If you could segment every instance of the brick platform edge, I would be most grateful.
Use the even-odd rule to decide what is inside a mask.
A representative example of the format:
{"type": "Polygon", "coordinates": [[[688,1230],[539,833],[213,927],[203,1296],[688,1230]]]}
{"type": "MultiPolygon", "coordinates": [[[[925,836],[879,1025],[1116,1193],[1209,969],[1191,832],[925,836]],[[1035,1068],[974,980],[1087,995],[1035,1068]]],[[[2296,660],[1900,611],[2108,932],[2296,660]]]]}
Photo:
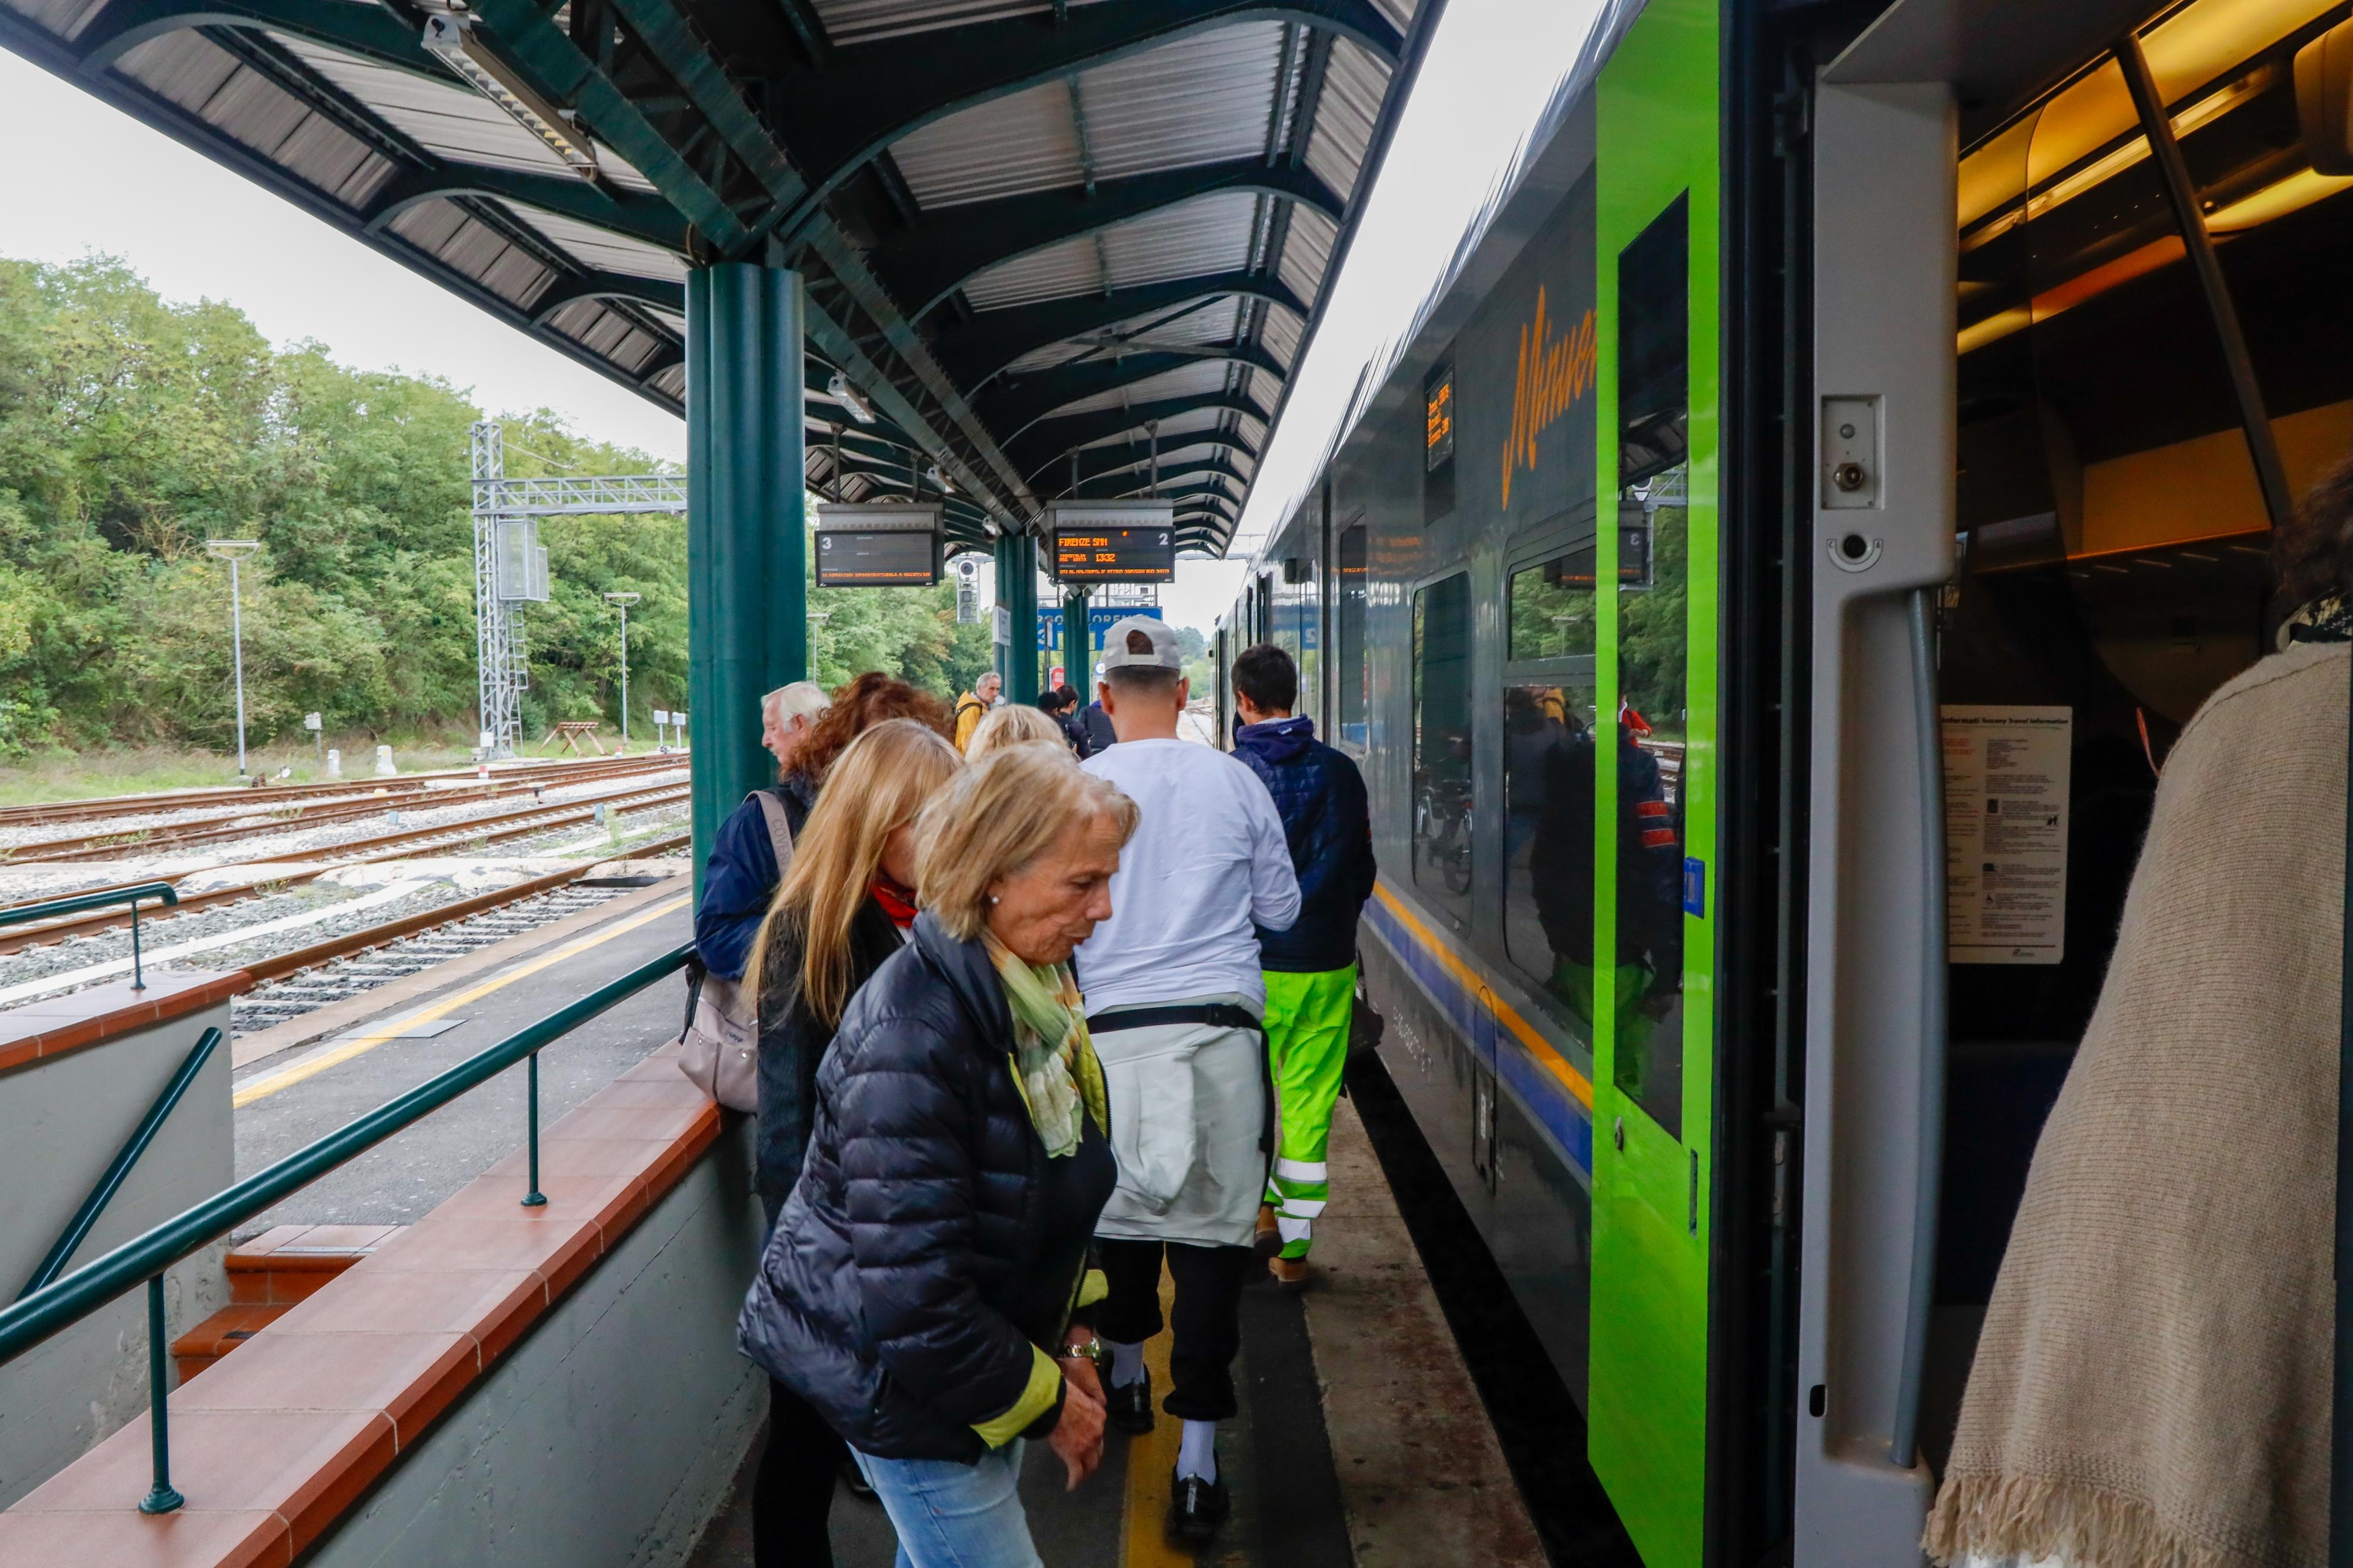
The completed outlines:
{"type": "Polygon", "coordinates": [[[173,1478],[187,1506],[165,1516],[142,1516],[135,1506],[150,1484],[150,1424],[135,1419],[0,1516],[0,1563],[94,1563],[115,1568],[244,1568],[249,1564],[289,1564],[312,1544],[685,1176],[720,1136],[720,1110],[683,1078],[670,1048],[653,1054],[542,1132],[542,1208],[521,1207],[527,1174],[523,1154],[512,1155],[246,1341],[237,1352],[170,1396],[173,1478]]]}
{"type": "Polygon", "coordinates": [[[37,1001],[0,1013],[0,1074],[211,1007],[250,986],[252,979],[245,971],[222,972],[157,969],[143,990],[121,981],[37,1001]]]}

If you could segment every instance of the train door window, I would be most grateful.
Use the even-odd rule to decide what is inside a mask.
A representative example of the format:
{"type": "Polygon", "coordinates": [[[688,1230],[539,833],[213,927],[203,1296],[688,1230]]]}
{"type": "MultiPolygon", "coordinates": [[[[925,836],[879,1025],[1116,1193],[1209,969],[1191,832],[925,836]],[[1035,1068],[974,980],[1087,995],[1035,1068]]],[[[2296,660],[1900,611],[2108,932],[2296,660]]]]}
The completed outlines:
{"type": "Polygon", "coordinates": [[[1461,572],[1422,587],[1414,595],[1412,619],[1414,676],[1413,828],[1413,877],[1416,887],[1451,914],[1458,929],[1466,921],[1473,875],[1472,821],[1472,621],[1469,575],[1461,572]]]}
{"type": "Polygon", "coordinates": [[[1537,984],[1548,1008],[1589,1045],[1593,1021],[1594,814],[1599,696],[1594,683],[1596,574],[1590,536],[1584,543],[1511,571],[1506,584],[1507,650],[1503,701],[1504,942],[1511,963],[1537,984]]]}
{"type": "Polygon", "coordinates": [[[1617,826],[1614,1082],[1671,1136],[1680,1139],[1683,1093],[1682,942],[1683,798],[1680,787],[1687,705],[1687,538],[1683,503],[1689,400],[1688,196],[1678,199],[1619,256],[1619,424],[1617,826]]]}
{"type": "Polygon", "coordinates": [[[1337,730],[1340,744],[1359,748],[1367,747],[1370,669],[1365,644],[1366,605],[1366,529],[1361,521],[1344,530],[1337,542],[1337,588],[1334,619],[1335,636],[1337,730]]]}

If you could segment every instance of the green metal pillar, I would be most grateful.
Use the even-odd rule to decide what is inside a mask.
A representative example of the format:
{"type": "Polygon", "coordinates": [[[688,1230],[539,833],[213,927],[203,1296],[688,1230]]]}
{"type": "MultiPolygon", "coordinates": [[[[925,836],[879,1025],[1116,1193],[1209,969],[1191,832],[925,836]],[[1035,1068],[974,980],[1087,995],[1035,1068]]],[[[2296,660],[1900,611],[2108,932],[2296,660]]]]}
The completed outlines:
{"type": "Polygon", "coordinates": [[[803,327],[800,278],[793,271],[746,263],[723,263],[690,269],[686,287],[689,450],[689,704],[694,728],[691,803],[696,890],[719,826],[750,791],[775,780],[775,762],[761,745],[760,700],[766,692],[805,676],[807,657],[803,441],[803,327]]]}
{"type": "Polygon", "coordinates": [[[1038,642],[1037,555],[1038,542],[1035,535],[1008,533],[999,538],[996,552],[997,603],[1008,611],[1010,640],[1005,651],[1004,696],[1009,703],[1034,703],[1040,682],[1038,642]]]}
{"type": "Polygon", "coordinates": [[[1084,590],[1073,590],[1065,595],[1062,606],[1062,643],[1067,682],[1073,690],[1091,691],[1092,671],[1092,653],[1088,627],[1088,598],[1084,590]]]}

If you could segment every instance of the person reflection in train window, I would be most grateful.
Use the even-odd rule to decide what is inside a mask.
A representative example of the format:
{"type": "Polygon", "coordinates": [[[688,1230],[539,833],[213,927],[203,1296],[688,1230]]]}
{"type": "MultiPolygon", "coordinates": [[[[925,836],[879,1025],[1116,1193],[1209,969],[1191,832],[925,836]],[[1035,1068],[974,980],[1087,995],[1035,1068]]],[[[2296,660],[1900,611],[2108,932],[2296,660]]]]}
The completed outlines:
{"type": "MultiPolygon", "coordinates": [[[[1680,839],[1658,760],[1636,742],[1631,723],[1618,724],[1618,883],[1620,948],[1611,977],[1621,1029],[1620,1085],[1639,1099],[1647,1034],[1669,1005],[1681,980],[1680,839]]],[[[1528,867],[1537,917],[1555,956],[1550,988],[1590,1031],[1595,1016],[1593,833],[1596,738],[1593,728],[1564,707],[1556,722],[1562,738],[1545,753],[1528,867]]]]}
{"type": "Polygon", "coordinates": [[[1975,1353],[1954,1444],[1923,1545],[1938,1562],[2045,1559],[2074,1567],[2147,1563],[2233,1568],[2328,1563],[2337,1061],[2345,878],[2348,567],[2353,567],[2353,463],[2326,479],[2272,542],[2280,649],[2220,687],[2183,731],[2163,766],[2152,816],[2098,1004],[2039,1142],[1975,1353]]]}

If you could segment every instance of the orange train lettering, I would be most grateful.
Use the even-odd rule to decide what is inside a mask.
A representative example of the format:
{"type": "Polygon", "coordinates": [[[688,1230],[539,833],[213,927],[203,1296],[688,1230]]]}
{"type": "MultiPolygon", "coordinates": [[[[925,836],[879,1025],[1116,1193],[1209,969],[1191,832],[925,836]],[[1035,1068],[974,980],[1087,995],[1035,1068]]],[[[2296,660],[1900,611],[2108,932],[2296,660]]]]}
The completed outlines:
{"type": "Polygon", "coordinates": [[[1589,308],[1570,331],[1550,337],[1559,324],[1549,318],[1546,291],[1539,286],[1533,319],[1521,329],[1510,433],[1502,454],[1502,500],[1508,506],[1513,478],[1517,469],[1535,470],[1538,436],[1585,396],[1593,384],[1598,362],[1596,314],[1589,308]]]}

